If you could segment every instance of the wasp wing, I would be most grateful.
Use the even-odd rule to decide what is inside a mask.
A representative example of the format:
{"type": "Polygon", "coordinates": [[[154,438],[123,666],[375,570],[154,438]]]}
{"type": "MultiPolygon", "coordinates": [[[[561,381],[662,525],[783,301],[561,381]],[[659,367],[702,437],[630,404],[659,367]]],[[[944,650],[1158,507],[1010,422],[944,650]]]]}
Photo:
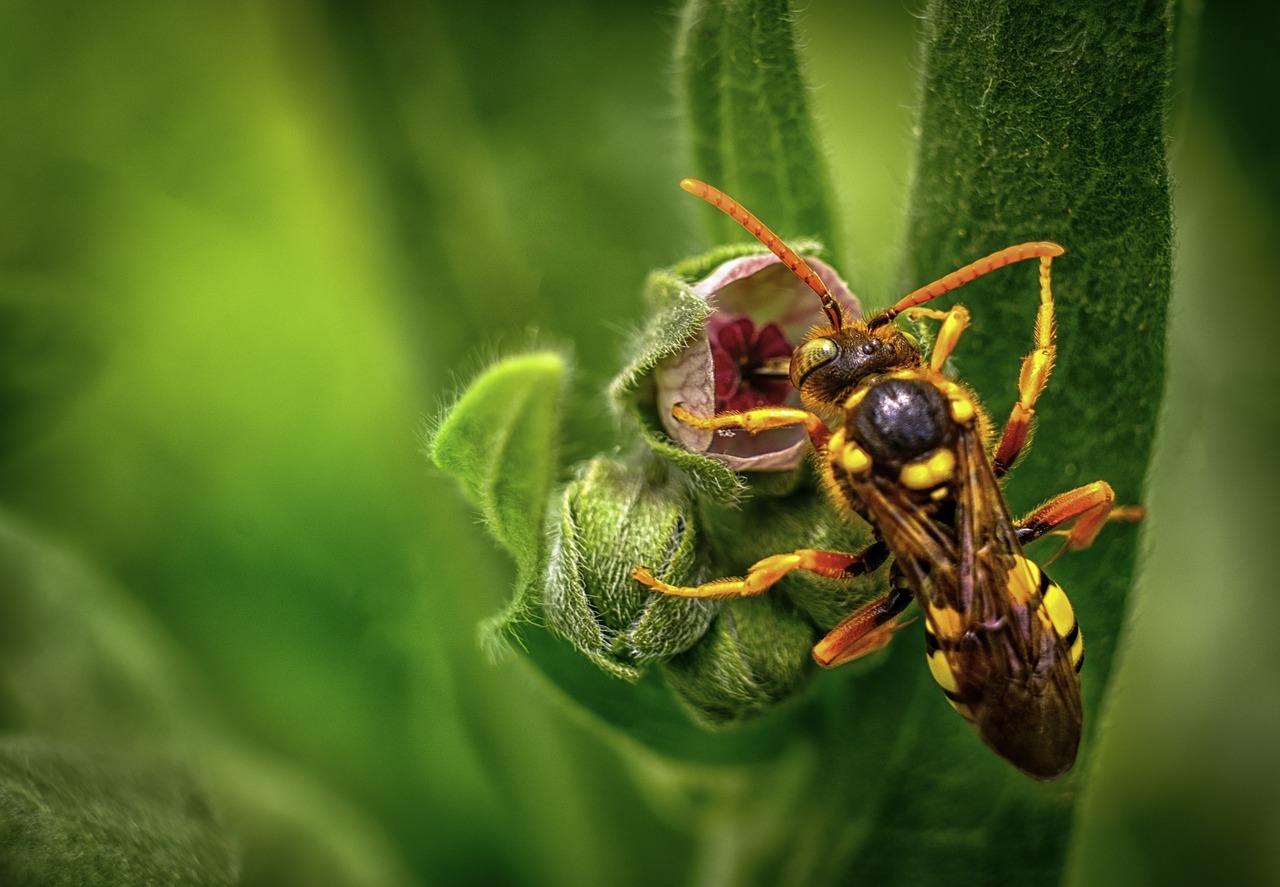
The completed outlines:
{"type": "Polygon", "coordinates": [[[1081,732],[1082,715],[1077,668],[1078,627],[1063,591],[1023,554],[981,438],[973,426],[957,424],[951,448],[955,457],[955,471],[944,495],[925,504],[894,478],[873,471],[861,479],[849,479],[913,589],[926,618],[927,648],[930,670],[958,712],[972,722],[985,742],[1004,758],[1031,776],[1049,780],[1068,770],[1074,762],[1081,732]]]}

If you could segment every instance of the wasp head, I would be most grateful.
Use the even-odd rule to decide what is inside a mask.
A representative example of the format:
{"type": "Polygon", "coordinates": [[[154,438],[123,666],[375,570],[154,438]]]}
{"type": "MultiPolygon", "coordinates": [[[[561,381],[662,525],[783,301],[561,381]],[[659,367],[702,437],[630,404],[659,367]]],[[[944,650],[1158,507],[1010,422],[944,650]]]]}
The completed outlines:
{"type": "Polygon", "coordinates": [[[898,370],[919,367],[922,363],[921,351],[914,338],[890,323],[872,324],[853,320],[840,325],[815,329],[793,353],[790,366],[790,379],[807,404],[833,406],[841,405],[857,386],[869,378],[898,370]]]}
{"type": "Polygon", "coordinates": [[[763,244],[818,296],[828,323],[811,331],[805,342],[792,353],[789,376],[805,403],[813,407],[839,407],[858,385],[870,377],[897,370],[918,367],[923,363],[918,345],[914,338],[896,328],[891,322],[903,309],[925,300],[903,301],[865,321],[848,319],[826,285],[802,258],[747,209],[714,187],[693,179],[683,179],[682,188],[714,205],[734,219],[763,244]]]}

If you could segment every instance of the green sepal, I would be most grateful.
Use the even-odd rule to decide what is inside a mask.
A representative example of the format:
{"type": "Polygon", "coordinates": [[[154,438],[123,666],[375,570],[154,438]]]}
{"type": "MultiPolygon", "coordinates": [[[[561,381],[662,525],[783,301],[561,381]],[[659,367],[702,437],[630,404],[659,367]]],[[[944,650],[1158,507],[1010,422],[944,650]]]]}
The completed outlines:
{"type": "Polygon", "coordinates": [[[633,579],[631,569],[644,564],[668,581],[682,583],[693,579],[697,567],[696,532],[691,516],[692,502],[686,485],[659,480],[637,463],[626,465],[601,457],[582,466],[576,479],[565,487],[553,525],[551,548],[547,564],[544,606],[548,627],[609,673],[636,681],[645,663],[672,657],[694,645],[705,632],[718,606],[714,602],[656,594],[633,579]]]}
{"type": "MultiPolygon", "coordinates": [[[[662,428],[655,408],[653,373],[660,360],[680,353],[702,330],[709,313],[706,300],[693,292],[688,278],[672,270],[651,272],[646,284],[644,298],[649,311],[649,320],[634,337],[627,351],[633,356],[610,384],[609,395],[615,410],[630,413],[635,419],[644,442],[657,454],[682,470],[706,495],[735,499],[743,490],[743,478],[722,463],[707,456],[691,452],[672,441],[662,428]]],[[[703,262],[688,266],[701,269],[703,262]]],[[[709,270],[731,255],[710,265],[709,270]]]]}
{"type": "Polygon", "coordinates": [[[41,736],[23,735],[0,738],[0,884],[132,885],[145,884],[229,885],[238,880],[240,864],[236,841],[216,816],[211,800],[188,772],[175,763],[141,755],[94,750],[41,736]]]}
{"type": "MultiPolygon", "coordinates": [[[[698,255],[684,259],[676,263],[670,271],[691,285],[706,277],[720,265],[731,260],[747,256],[769,254],[769,250],[756,239],[750,241],[720,244],[698,255]]],[[[821,241],[810,238],[798,238],[793,240],[788,240],[788,244],[796,253],[806,257],[823,258],[825,250],[821,241]]]]}
{"type": "Polygon", "coordinates": [[[687,653],[661,666],[669,685],[692,717],[706,727],[721,728],[748,722],[772,711],[778,704],[791,698],[804,684],[812,668],[810,653],[814,638],[813,624],[778,597],[767,596],[726,601],[706,637],[687,653]]]}
{"type": "Polygon", "coordinates": [[[504,358],[486,369],[442,416],[429,440],[429,456],[438,467],[454,475],[479,509],[489,531],[517,563],[517,592],[505,610],[480,625],[481,643],[491,650],[503,647],[507,635],[517,624],[533,619],[541,592],[541,573],[546,551],[545,517],[552,484],[558,469],[558,429],[569,366],[563,356],[554,352],[535,352],[504,358]]]}

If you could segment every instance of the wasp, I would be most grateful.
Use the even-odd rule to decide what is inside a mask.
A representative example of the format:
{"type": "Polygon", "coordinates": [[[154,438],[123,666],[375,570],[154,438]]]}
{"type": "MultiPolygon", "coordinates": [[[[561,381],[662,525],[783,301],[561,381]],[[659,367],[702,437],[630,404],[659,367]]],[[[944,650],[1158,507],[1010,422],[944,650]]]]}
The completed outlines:
{"type": "Polygon", "coordinates": [[[1086,548],[1109,519],[1140,519],[1140,507],[1116,508],[1111,486],[1100,480],[1056,496],[1017,521],[1010,516],[1001,481],[1028,444],[1037,404],[1057,357],[1051,263],[1065,250],[1051,241],[1026,243],[1000,250],[932,282],[868,318],[851,319],[806,262],[744,207],[712,186],[687,178],[680,186],[728,214],[765,245],[818,296],[825,318],[792,353],[788,373],[804,407],[770,406],[700,417],[677,405],[676,419],[703,430],[744,429],[750,433],[801,424],[808,432],[825,492],[841,514],[860,516],[871,525],[875,540],[859,554],[810,548],[769,556],[752,565],[743,576],[686,587],[666,584],[644,567],[633,569],[634,579],[664,594],[708,599],[760,595],[793,570],[838,579],[865,575],[892,559],[886,592],[840,621],[812,650],[819,665],[832,668],[883,648],[906,623],[901,616],[914,599],[923,615],[928,668],[949,702],[996,753],[1030,777],[1049,781],[1071,769],[1083,730],[1079,674],[1085,654],[1080,626],[1064,590],[1024,553],[1024,545],[1053,532],[1066,538],[1062,550],[1086,548]],[[989,414],[970,388],[942,373],[971,317],[961,304],[940,312],[923,305],[983,274],[1032,258],[1039,261],[1039,306],[1034,328],[1034,349],[1022,360],[1017,400],[997,437],[989,414]],[[927,360],[915,338],[893,324],[898,316],[939,322],[933,346],[927,360]]]}

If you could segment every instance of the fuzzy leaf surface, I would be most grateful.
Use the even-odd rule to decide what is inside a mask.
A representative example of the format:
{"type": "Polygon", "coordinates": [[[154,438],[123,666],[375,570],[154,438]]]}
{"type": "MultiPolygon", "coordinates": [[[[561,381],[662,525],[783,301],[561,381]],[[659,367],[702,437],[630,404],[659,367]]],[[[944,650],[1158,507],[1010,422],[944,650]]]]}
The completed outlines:
{"type": "MultiPolygon", "coordinates": [[[[959,3],[933,2],[925,26],[920,136],[902,288],[903,293],[1008,244],[1054,239],[1068,250],[1053,266],[1060,360],[1037,409],[1040,421],[1033,448],[1014,472],[1005,492],[1015,516],[1054,495],[1098,479],[1110,481],[1121,503],[1140,503],[1163,384],[1164,325],[1171,278],[1171,206],[1166,147],[1172,40],[1170,8],[1160,1],[1124,7],[1097,1],[1046,10],[1008,2],[959,3]]],[[[1049,568],[1073,602],[1088,645],[1084,670],[1085,736],[1076,769],[1055,783],[1039,785],[996,758],[946,704],[924,667],[918,627],[903,631],[873,681],[858,682],[860,718],[831,697],[832,733],[842,745],[878,753],[877,767],[837,766],[823,795],[827,822],[858,822],[856,848],[839,863],[821,862],[822,882],[838,882],[841,864],[853,866],[867,882],[1051,883],[1061,881],[1076,799],[1089,766],[1093,736],[1125,612],[1140,528],[1113,523],[1089,550],[1064,556],[1049,568]]],[[[1000,424],[1016,398],[1019,361],[1030,349],[1037,302],[1036,269],[1029,263],[995,272],[930,305],[939,309],[961,300],[975,319],[952,356],[958,375],[974,386],[1000,424]]],[[[1043,564],[1057,551],[1051,540],[1029,550],[1043,564]]]]}

